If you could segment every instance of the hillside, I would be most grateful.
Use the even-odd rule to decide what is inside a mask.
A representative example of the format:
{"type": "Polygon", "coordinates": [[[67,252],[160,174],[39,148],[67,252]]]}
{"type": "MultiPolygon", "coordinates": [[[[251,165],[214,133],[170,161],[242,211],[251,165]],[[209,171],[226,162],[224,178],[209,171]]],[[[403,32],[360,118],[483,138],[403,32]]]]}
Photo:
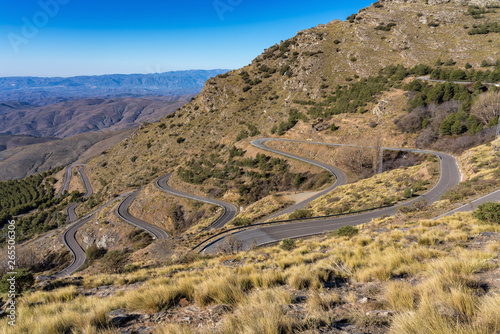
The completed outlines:
{"type": "MultiPolygon", "coordinates": [[[[85,168],[94,192],[87,200],[81,197],[83,183],[74,169],[67,195],[55,201],[44,195],[45,221],[39,209],[19,219],[26,240],[17,250],[23,267],[42,275],[30,282],[30,272],[25,272],[26,289],[18,300],[17,333],[269,333],[349,333],[480,334],[500,332],[500,203],[484,203],[473,211],[436,218],[456,208],[473,209],[472,201],[500,187],[500,153],[492,151],[492,138],[500,118],[500,0],[393,0],[377,2],[342,21],[337,20],[305,31],[264,51],[249,66],[210,78],[199,95],[156,123],[143,123],[124,139],[112,137],[107,148],[93,144],[94,136],[106,134],[102,131],[80,135],[91,148],[84,156],[94,156],[85,168]],[[85,248],[85,263],[73,276],[60,279],[51,277],[72,260],[61,239],[67,226],[55,227],[66,203],[77,201],[78,216],[98,210],[76,233],[77,242],[85,248]],[[219,207],[165,193],[155,181],[170,172],[169,186],[187,194],[217,198],[238,206],[238,216],[220,230],[205,229],[221,211],[219,207]],[[168,232],[168,239],[156,240],[116,215],[120,195],[132,190],[139,192],[128,213],[168,232]],[[256,227],[243,226],[262,221],[285,207],[316,194],[322,194],[299,210],[288,212],[284,218],[303,220],[256,227]],[[226,237],[199,253],[191,247],[222,230],[226,237]],[[283,138],[297,141],[270,141],[267,147],[251,145],[256,138],[283,138]],[[334,177],[320,168],[322,162],[338,169],[334,177]],[[343,183],[327,194],[320,192],[340,179],[343,183]],[[414,147],[444,152],[435,156],[414,147]],[[229,236],[236,225],[245,229],[229,236]],[[278,235],[278,228],[291,234],[278,235]],[[342,217],[323,217],[348,213],[342,217]]],[[[5,183],[12,194],[4,199],[10,215],[33,208],[35,197],[15,193],[15,189],[52,194],[63,186],[64,169],[25,181],[5,183]]],[[[73,136],[47,144],[31,146],[43,153],[43,146],[74,142],[73,136]]],[[[0,252],[0,272],[7,272],[8,252],[0,252]]],[[[9,331],[6,322],[0,324],[0,331],[9,331]]],[[[33,165],[30,153],[23,164],[33,165]]]]}
{"type": "MultiPolygon", "coordinates": [[[[427,4],[422,1],[384,1],[361,10],[347,21],[336,21],[300,32],[294,37],[268,49],[248,66],[210,79],[198,96],[179,111],[156,124],[149,125],[134,133],[132,137],[91,162],[89,166],[92,182],[97,191],[120,193],[143,180],[151,180],[186,163],[193,158],[215,154],[227,157],[230,146],[237,142],[238,147],[249,149],[247,137],[268,136],[274,133],[298,139],[314,138],[334,142],[373,141],[375,137],[382,136],[386,146],[415,145],[416,134],[398,129],[394,122],[408,106],[408,92],[402,89],[408,77],[417,76],[421,68],[431,71],[437,68],[448,71],[471,68],[497,74],[500,70],[495,65],[496,58],[500,58],[500,34],[493,32],[485,34],[469,33],[475,27],[498,21],[500,14],[493,8],[483,11],[467,6],[468,2],[434,1],[427,4]],[[366,114],[384,99],[388,100],[387,110],[378,115],[366,114]],[[338,132],[329,131],[334,122],[342,123],[338,132]],[[97,179],[104,179],[106,183],[97,183],[97,179]],[[384,66],[390,66],[385,71],[379,72],[384,66]],[[348,96],[356,91],[356,98],[348,96]]],[[[445,117],[458,111],[452,107],[444,112],[445,117]]],[[[456,90],[463,92],[463,86],[456,90]]]]}
{"type": "Polygon", "coordinates": [[[28,103],[36,105],[46,105],[69,100],[99,97],[104,98],[117,97],[168,96],[172,97],[177,96],[189,95],[198,93],[207,79],[218,74],[226,72],[228,70],[193,70],[189,71],[177,71],[162,73],[140,74],[123,75],[119,74],[95,76],[83,76],[63,78],[59,77],[53,78],[31,77],[6,77],[0,78],[0,101],[15,101],[28,103]]]}
{"type": "Polygon", "coordinates": [[[84,133],[63,139],[46,141],[42,138],[38,139],[38,144],[33,143],[29,145],[11,148],[0,152],[0,180],[21,179],[29,175],[43,172],[56,167],[62,167],[77,161],[83,162],[104,151],[115,145],[131,135],[134,129],[127,129],[118,131],[104,131],[84,133]]]}
{"type": "Polygon", "coordinates": [[[17,135],[0,135],[0,151],[2,151],[19,147],[36,144],[41,143],[46,143],[59,140],[56,138],[51,138],[49,137],[43,138],[31,136],[17,135]]]}
{"type": "Polygon", "coordinates": [[[64,138],[87,132],[103,130],[121,130],[140,125],[144,122],[156,121],[180,107],[189,101],[190,96],[182,97],[167,97],[160,99],[130,98],[121,98],[103,99],[97,98],[62,102],[41,107],[16,107],[0,110],[0,133],[11,135],[20,134],[41,137],[53,137],[64,138]]]}
{"type": "MultiPolygon", "coordinates": [[[[500,248],[500,228],[498,223],[480,220],[470,213],[462,213],[435,221],[398,218],[387,218],[363,225],[359,229],[341,230],[309,240],[284,242],[280,245],[232,254],[209,256],[194,255],[176,258],[161,267],[142,266],[140,261],[126,267],[127,272],[113,272],[123,264],[105,256],[97,274],[84,274],[80,277],[49,282],[40,280],[38,287],[49,291],[27,291],[19,305],[18,333],[50,333],[77,331],[116,333],[141,331],[147,333],[269,333],[441,333],[497,333],[500,329],[500,314],[498,252],[500,248]]],[[[8,325],[4,322],[1,328],[6,330],[8,325]]]]}

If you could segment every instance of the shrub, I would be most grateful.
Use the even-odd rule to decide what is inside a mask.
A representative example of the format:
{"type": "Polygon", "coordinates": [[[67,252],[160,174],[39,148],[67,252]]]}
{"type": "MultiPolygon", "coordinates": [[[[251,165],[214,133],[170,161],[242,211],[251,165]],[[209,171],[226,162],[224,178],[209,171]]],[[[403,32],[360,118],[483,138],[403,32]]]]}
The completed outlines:
{"type": "Polygon", "coordinates": [[[18,270],[14,270],[15,275],[10,274],[8,273],[3,276],[0,282],[0,292],[7,293],[10,289],[11,283],[10,279],[15,276],[15,293],[21,293],[29,289],[33,286],[35,280],[32,272],[28,269],[22,269],[18,270]]]}
{"type": "Polygon", "coordinates": [[[387,31],[391,31],[394,26],[396,26],[396,24],[394,23],[390,23],[386,25],[384,23],[380,23],[376,28],[375,26],[375,30],[387,31]]]}
{"type": "Polygon", "coordinates": [[[95,260],[100,258],[104,256],[105,255],[107,251],[105,248],[101,248],[94,244],[93,244],[86,249],[86,255],[87,259],[91,260],[95,260]]]}
{"type": "Polygon", "coordinates": [[[337,131],[339,128],[339,126],[336,126],[335,123],[332,123],[330,127],[330,131],[333,132],[337,131]]]}
{"type": "Polygon", "coordinates": [[[236,141],[240,141],[248,137],[249,135],[247,131],[243,130],[237,135],[236,140],[236,141]]]}
{"type": "Polygon", "coordinates": [[[340,228],[335,232],[336,235],[341,237],[343,236],[350,237],[348,238],[355,236],[353,235],[357,235],[359,231],[357,228],[350,226],[344,226],[340,228]]]}
{"type": "MultiPolygon", "coordinates": [[[[354,23],[355,20],[357,16],[357,14],[354,14],[350,15],[348,18],[347,16],[347,21],[350,23],[354,23]]],[[[335,44],[339,44],[337,43],[335,43],[335,41],[339,41],[337,40],[334,41],[335,44]]],[[[340,44],[340,41],[339,42],[340,44]]]]}
{"type": "Polygon", "coordinates": [[[289,117],[287,122],[281,122],[277,130],[277,134],[281,136],[296,125],[299,119],[300,120],[307,121],[307,117],[303,114],[294,109],[291,109],[289,113],[289,117]]]}
{"type": "Polygon", "coordinates": [[[493,223],[500,224],[500,203],[488,202],[478,206],[478,208],[474,211],[474,215],[477,219],[488,222],[493,223]]]}
{"type": "Polygon", "coordinates": [[[493,33],[500,33],[500,24],[496,22],[491,23],[487,22],[475,28],[470,30],[468,33],[470,35],[486,34],[493,33]]]}
{"type": "Polygon", "coordinates": [[[178,137],[176,140],[177,143],[179,144],[183,143],[186,139],[182,137],[178,137]]]}
{"type": "Polygon", "coordinates": [[[246,226],[251,224],[252,220],[249,218],[237,218],[233,220],[233,225],[238,226],[246,226]]]}
{"type": "Polygon", "coordinates": [[[453,66],[457,63],[454,61],[455,60],[451,58],[447,60],[444,64],[444,66],[453,66]]]}
{"type": "Polygon", "coordinates": [[[128,259],[128,254],[124,252],[118,250],[114,250],[107,253],[106,253],[102,259],[102,264],[103,266],[108,272],[113,273],[118,273],[123,272],[123,270],[124,266],[128,259]]]}
{"type": "Polygon", "coordinates": [[[313,216],[313,212],[310,210],[304,209],[300,209],[302,210],[297,210],[290,214],[289,219],[299,219],[311,217],[313,216]]]}
{"type": "Polygon", "coordinates": [[[304,179],[300,174],[296,174],[294,182],[295,186],[298,187],[305,181],[305,177],[304,179]]]}
{"type": "Polygon", "coordinates": [[[252,124],[247,124],[247,126],[250,132],[250,137],[256,136],[256,135],[260,134],[260,132],[256,126],[252,124]]]}
{"type": "Polygon", "coordinates": [[[281,244],[280,247],[281,249],[289,251],[295,248],[295,240],[291,239],[284,239],[281,244]]]}
{"type": "Polygon", "coordinates": [[[243,150],[243,149],[232,146],[229,151],[229,154],[230,158],[236,157],[240,157],[244,156],[245,152],[247,152],[243,150]]]}

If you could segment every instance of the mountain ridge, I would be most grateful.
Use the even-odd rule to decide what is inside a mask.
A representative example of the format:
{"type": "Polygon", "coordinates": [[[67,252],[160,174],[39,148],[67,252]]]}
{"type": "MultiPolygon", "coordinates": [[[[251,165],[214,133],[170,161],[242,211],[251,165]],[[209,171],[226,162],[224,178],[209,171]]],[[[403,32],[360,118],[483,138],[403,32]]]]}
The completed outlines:
{"type": "Polygon", "coordinates": [[[229,71],[224,69],[217,69],[213,70],[191,70],[144,74],[117,74],[90,76],[56,77],[0,77],[0,102],[14,101],[42,105],[52,104],[61,101],[94,97],[108,98],[113,97],[162,96],[162,95],[175,96],[189,95],[198,93],[206,80],[211,77],[229,71]]]}
{"type": "Polygon", "coordinates": [[[156,121],[180,107],[189,101],[192,95],[177,97],[165,97],[161,99],[147,98],[112,98],[106,99],[96,98],[67,101],[40,107],[24,106],[17,108],[0,108],[0,133],[6,135],[16,135],[20,134],[41,137],[53,137],[64,138],[91,131],[110,130],[120,130],[134,126],[138,126],[142,123],[156,121]]]}
{"type": "MultiPolygon", "coordinates": [[[[491,63],[500,57],[500,34],[475,35],[469,33],[473,26],[500,19],[494,8],[475,18],[470,7],[445,0],[435,5],[421,1],[415,2],[379,2],[361,10],[344,21],[338,20],[299,32],[294,37],[272,46],[259,55],[247,66],[209,79],[199,95],[173,116],[163,119],[164,127],[158,129],[158,124],[152,124],[136,132],[132,138],[111,149],[108,155],[99,157],[90,162],[88,171],[96,177],[111,180],[109,187],[125,188],[130,179],[145,178],[146,171],[141,170],[146,163],[150,166],[161,166],[166,171],[170,171],[191,158],[213,151],[215,145],[233,145],[250,134],[253,127],[263,134],[271,135],[273,129],[286,122],[293,110],[306,115],[319,108],[328,108],[328,98],[347,85],[371,76],[377,76],[383,67],[397,64],[409,67],[424,64],[432,67],[440,59],[446,60],[452,58],[456,67],[463,68],[468,64],[479,69],[484,61],[491,63]],[[116,168],[100,168],[104,162],[116,168]],[[168,150],[168,157],[166,163],[164,157],[168,150]],[[128,161],[135,156],[134,163],[128,161]]],[[[379,94],[375,94],[375,101],[367,103],[356,111],[360,117],[378,104],[379,94]]],[[[387,139],[399,141],[390,144],[399,145],[412,139],[399,134],[387,139]]],[[[366,125],[366,132],[375,135],[375,131],[366,125]]],[[[353,113],[345,113],[343,118],[354,117],[353,113]]],[[[388,123],[386,131],[391,131],[394,126],[388,123]]],[[[332,121],[323,121],[327,129],[332,121]]],[[[309,129],[314,123],[307,122],[309,129]]],[[[96,189],[103,188],[96,183],[96,189]]]]}

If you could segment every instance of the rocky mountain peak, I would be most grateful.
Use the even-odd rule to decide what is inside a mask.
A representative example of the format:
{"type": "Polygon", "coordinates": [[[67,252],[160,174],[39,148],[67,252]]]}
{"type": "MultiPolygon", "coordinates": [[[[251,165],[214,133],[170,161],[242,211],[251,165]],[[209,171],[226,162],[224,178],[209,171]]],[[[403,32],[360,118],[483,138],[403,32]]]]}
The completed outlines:
{"type": "Polygon", "coordinates": [[[388,2],[397,3],[425,3],[431,5],[436,5],[448,3],[457,3],[463,5],[478,6],[482,7],[495,6],[500,6],[500,0],[382,0],[378,3],[388,2]]]}

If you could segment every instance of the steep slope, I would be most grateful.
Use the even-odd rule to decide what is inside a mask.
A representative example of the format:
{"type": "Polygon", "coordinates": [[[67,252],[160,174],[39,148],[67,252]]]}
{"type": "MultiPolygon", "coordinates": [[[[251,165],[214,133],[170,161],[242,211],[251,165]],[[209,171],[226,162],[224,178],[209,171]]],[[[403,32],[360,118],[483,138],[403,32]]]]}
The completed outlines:
{"type": "MultiPolygon", "coordinates": [[[[328,96],[342,89],[341,85],[378,73],[381,68],[388,65],[402,64],[409,67],[421,64],[433,65],[439,60],[453,58],[457,67],[464,67],[468,62],[477,68],[485,61],[491,63],[500,57],[500,33],[470,34],[472,27],[498,21],[500,17],[494,8],[484,9],[478,15],[475,8],[467,6],[478,2],[423,1],[383,1],[361,10],[346,22],[336,21],[300,32],[294,37],[268,49],[246,67],[210,79],[197,97],[178,112],[165,118],[161,123],[148,125],[135,132],[132,137],[91,162],[88,168],[97,191],[119,192],[143,180],[151,180],[167,171],[171,171],[194,157],[208,157],[211,153],[226,155],[230,146],[248,136],[255,136],[259,132],[268,135],[291,115],[295,115],[293,125],[307,112],[313,116],[307,123],[300,121],[290,134],[303,139],[324,120],[317,119],[311,111],[313,103],[329,107],[328,96]],[[97,185],[97,179],[107,180],[97,185]]],[[[396,133],[388,137],[386,145],[402,145],[405,141],[405,135],[396,133]]],[[[378,93],[367,93],[375,96],[376,100],[353,110],[362,113],[376,105],[378,93]]],[[[385,119],[387,131],[395,131],[392,119],[385,119]]],[[[344,118],[361,117],[366,124],[368,117],[358,114],[345,114],[344,118]]],[[[372,130],[366,125],[365,139],[372,130]]],[[[247,141],[238,144],[248,148],[247,141]]],[[[489,3],[499,5],[498,0],[489,3]]],[[[326,138],[332,134],[322,133],[326,138]]],[[[348,132],[342,140],[349,138],[348,132]]]]}

